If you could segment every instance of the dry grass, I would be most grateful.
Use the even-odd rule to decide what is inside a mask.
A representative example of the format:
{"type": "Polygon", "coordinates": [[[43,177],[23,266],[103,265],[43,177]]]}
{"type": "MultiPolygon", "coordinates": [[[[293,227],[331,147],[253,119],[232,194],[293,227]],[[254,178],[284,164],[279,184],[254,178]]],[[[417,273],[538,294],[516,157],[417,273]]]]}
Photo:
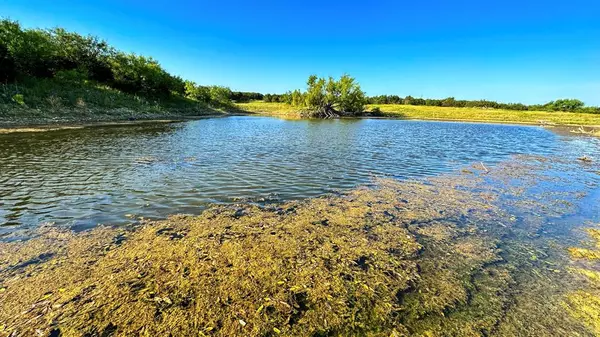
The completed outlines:
{"type": "MultiPolygon", "coordinates": [[[[600,114],[571,113],[567,112],[525,111],[504,110],[500,109],[466,108],[438,107],[404,105],[384,104],[382,105],[369,105],[366,110],[370,111],[375,107],[379,107],[384,116],[410,119],[466,121],[502,123],[517,123],[543,125],[577,125],[600,126],[600,114]]],[[[301,113],[292,106],[282,103],[268,103],[257,101],[256,102],[239,104],[235,105],[240,109],[249,112],[276,115],[294,116],[298,117],[301,113]]],[[[596,134],[600,134],[599,130],[596,134]]]]}
{"type": "Polygon", "coordinates": [[[406,118],[451,120],[514,123],[539,124],[576,125],[600,125],[600,114],[592,114],[561,112],[531,111],[520,111],[496,109],[436,107],[422,106],[398,105],[377,105],[386,116],[396,116],[406,118]]]}
{"type": "Polygon", "coordinates": [[[300,117],[300,111],[296,108],[288,104],[282,103],[268,103],[260,101],[255,101],[247,103],[239,103],[235,104],[236,108],[237,108],[245,112],[263,114],[282,116],[296,118],[300,117]]]}

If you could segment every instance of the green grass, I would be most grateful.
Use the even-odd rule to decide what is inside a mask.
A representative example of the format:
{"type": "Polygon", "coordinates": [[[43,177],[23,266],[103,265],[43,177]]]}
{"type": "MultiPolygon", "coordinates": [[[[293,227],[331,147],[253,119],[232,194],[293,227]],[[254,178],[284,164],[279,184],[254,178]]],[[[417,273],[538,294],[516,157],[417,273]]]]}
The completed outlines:
{"type": "Polygon", "coordinates": [[[45,124],[55,122],[81,122],[155,118],[162,117],[192,115],[202,115],[222,112],[201,103],[179,96],[174,95],[160,98],[150,98],[128,94],[108,87],[91,82],[67,82],[54,79],[30,79],[17,84],[8,84],[0,85],[0,122],[7,124],[45,124]]]}
{"type": "MultiPolygon", "coordinates": [[[[527,111],[520,111],[497,109],[440,107],[401,105],[386,104],[382,105],[371,105],[367,106],[368,112],[375,107],[379,107],[383,116],[410,119],[420,119],[468,121],[486,122],[509,123],[542,124],[571,125],[587,125],[600,126],[600,114],[571,113],[567,112],[527,111]]],[[[253,113],[259,113],[290,116],[299,116],[298,109],[283,103],[270,103],[255,101],[256,102],[236,104],[236,106],[241,110],[253,113]]]]}

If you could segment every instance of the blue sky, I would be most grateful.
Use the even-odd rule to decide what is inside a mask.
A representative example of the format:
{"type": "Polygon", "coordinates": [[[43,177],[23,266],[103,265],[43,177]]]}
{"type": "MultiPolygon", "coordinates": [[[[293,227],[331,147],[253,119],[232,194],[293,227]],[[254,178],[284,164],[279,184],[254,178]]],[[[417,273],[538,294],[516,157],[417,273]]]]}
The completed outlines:
{"type": "Polygon", "coordinates": [[[308,75],[337,76],[346,73],[356,77],[368,95],[391,94],[439,98],[451,96],[467,99],[489,99],[507,102],[539,103],[558,98],[580,98],[589,105],[600,105],[600,0],[545,0],[365,1],[270,1],[264,0],[238,1],[79,0],[0,0],[0,16],[17,20],[27,27],[62,27],[82,33],[97,35],[120,49],[154,57],[169,71],[202,84],[226,85],[236,90],[280,93],[292,89],[303,88],[308,75]]]}

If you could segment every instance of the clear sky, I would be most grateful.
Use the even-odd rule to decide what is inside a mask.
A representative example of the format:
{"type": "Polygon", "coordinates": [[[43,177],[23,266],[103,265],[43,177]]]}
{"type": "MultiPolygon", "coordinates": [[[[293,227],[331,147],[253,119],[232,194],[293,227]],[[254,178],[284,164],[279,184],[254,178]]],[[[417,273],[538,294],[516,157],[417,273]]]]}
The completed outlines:
{"type": "Polygon", "coordinates": [[[600,0],[495,0],[355,1],[213,0],[104,0],[0,0],[0,16],[17,20],[27,27],[63,27],[80,33],[98,35],[119,49],[154,57],[170,72],[203,84],[221,84],[236,90],[278,93],[304,87],[308,75],[336,76],[346,73],[356,77],[368,95],[391,94],[438,98],[452,96],[463,99],[488,99],[507,102],[539,103],[558,98],[578,98],[590,105],[600,105],[600,0]]]}

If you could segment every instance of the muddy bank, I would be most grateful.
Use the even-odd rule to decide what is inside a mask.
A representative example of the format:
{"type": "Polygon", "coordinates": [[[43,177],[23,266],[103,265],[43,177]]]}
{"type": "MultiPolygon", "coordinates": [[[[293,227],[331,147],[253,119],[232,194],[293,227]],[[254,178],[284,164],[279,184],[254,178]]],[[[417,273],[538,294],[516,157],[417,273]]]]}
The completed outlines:
{"type": "Polygon", "coordinates": [[[152,336],[157,335],[198,336],[514,336],[592,336],[599,333],[586,295],[593,290],[572,267],[566,248],[577,240],[557,239],[548,219],[575,213],[574,201],[583,197],[580,187],[539,192],[540,185],[571,186],[573,176],[544,175],[543,170],[568,164],[531,158],[485,170],[476,165],[457,175],[412,182],[378,181],[376,188],[361,188],[346,194],[260,208],[252,205],[216,206],[197,216],[175,216],[163,221],[144,221],[129,229],[103,227],[79,234],[47,225],[35,231],[31,240],[0,244],[0,336],[152,336]]]}
{"type": "Polygon", "coordinates": [[[38,132],[62,130],[86,128],[91,127],[114,126],[124,126],[139,125],[149,123],[171,123],[208,118],[212,118],[236,115],[236,113],[220,112],[192,115],[180,115],[176,114],[170,115],[142,115],[134,117],[112,116],[102,116],[86,118],[36,118],[14,119],[6,119],[0,118],[0,134],[14,133],[19,132],[38,132]]]}

